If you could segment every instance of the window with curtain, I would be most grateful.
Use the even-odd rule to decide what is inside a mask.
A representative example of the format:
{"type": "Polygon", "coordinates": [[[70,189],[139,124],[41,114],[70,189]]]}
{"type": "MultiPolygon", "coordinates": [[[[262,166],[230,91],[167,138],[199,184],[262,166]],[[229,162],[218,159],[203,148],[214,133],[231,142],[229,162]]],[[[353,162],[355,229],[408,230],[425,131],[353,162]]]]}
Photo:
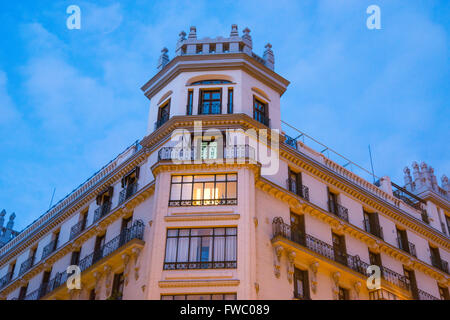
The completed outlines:
{"type": "Polygon", "coordinates": [[[202,269],[237,268],[237,228],[228,227],[226,228],[207,228],[185,229],[167,229],[166,249],[164,267],[165,270],[183,269],[202,269]]]}
{"type": "Polygon", "coordinates": [[[237,174],[231,174],[194,175],[175,175],[171,177],[171,185],[169,201],[169,206],[183,206],[218,205],[237,205],[237,174]]]}

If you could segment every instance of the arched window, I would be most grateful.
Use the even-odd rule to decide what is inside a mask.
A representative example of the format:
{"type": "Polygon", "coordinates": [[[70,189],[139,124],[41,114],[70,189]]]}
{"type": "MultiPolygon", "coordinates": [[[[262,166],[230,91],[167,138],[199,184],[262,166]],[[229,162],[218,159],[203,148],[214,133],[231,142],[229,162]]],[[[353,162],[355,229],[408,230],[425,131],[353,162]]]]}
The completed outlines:
{"type": "Polygon", "coordinates": [[[215,79],[213,80],[205,80],[197,81],[190,84],[193,85],[201,85],[218,84],[231,84],[232,82],[228,80],[219,80],[215,79]]]}

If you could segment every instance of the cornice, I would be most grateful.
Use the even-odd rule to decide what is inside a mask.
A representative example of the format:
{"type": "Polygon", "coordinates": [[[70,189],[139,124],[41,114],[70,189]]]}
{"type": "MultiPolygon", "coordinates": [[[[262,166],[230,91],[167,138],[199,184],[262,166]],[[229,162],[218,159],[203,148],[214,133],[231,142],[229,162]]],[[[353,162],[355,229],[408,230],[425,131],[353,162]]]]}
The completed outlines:
{"type": "Polygon", "coordinates": [[[169,216],[165,216],[164,219],[167,222],[191,221],[222,221],[239,220],[240,216],[239,214],[196,214],[194,215],[185,215],[169,216]]]}

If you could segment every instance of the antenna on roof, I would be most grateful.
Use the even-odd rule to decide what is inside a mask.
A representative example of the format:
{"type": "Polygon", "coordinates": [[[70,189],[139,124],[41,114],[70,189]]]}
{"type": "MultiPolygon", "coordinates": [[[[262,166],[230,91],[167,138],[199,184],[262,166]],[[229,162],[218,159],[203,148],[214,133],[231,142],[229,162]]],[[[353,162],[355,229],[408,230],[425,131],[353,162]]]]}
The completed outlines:
{"type": "Polygon", "coordinates": [[[370,158],[371,168],[373,179],[373,183],[375,183],[375,178],[373,166],[372,156],[371,152],[370,143],[368,147],[369,151],[369,154],[370,158]]]}
{"type": "Polygon", "coordinates": [[[49,206],[49,210],[51,208],[53,201],[56,189],[57,188],[54,188],[53,192],[49,206]]]}

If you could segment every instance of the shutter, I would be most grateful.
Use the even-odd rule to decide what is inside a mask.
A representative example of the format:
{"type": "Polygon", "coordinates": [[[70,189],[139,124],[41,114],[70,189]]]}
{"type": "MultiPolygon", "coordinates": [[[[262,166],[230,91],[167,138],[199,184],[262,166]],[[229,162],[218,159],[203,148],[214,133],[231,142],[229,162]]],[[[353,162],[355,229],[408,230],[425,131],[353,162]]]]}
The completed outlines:
{"type": "Polygon", "coordinates": [[[112,186],[111,185],[108,189],[108,192],[109,194],[111,200],[113,196],[114,187],[112,186]]]}
{"type": "Polygon", "coordinates": [[[97,195],[96,200],[96,204],[99,205],[101,204],[101,197],[103,193],[99,193],[101,194],[97,195]]]}

